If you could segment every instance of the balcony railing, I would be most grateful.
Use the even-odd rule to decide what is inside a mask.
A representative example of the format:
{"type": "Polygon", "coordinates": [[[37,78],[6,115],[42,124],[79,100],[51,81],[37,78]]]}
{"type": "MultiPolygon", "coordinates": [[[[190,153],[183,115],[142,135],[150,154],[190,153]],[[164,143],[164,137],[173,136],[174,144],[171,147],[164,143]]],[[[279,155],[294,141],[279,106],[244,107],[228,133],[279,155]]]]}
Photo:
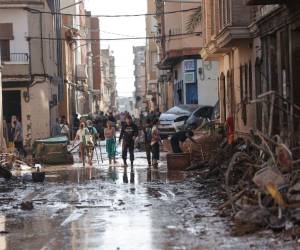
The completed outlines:
{"type": "Polygon", "coordinates": [[[2,55],[2,58],[1,58],[3,62],[20,62],[18,63],[23,62],[28,62],[29,60],[29,54],[27,53],[11,53],[8,55],[2,55]]]}

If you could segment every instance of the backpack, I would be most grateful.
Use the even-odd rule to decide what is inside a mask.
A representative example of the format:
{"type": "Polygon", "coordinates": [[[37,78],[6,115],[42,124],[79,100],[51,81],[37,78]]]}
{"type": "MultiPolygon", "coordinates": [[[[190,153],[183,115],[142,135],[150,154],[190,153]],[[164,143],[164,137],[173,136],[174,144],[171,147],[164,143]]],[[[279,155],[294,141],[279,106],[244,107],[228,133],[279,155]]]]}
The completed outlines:
{"type": "Polygon", "coordinates": [[[94,145],[94,139],[93,132],[93,128],[92,126],[90,131],[90,128],[86,128],[85,132],[86,131],[84,138],[85,136],[84,140],[85,138],[85,145],[91,147],[95,146],[94,145]]]}

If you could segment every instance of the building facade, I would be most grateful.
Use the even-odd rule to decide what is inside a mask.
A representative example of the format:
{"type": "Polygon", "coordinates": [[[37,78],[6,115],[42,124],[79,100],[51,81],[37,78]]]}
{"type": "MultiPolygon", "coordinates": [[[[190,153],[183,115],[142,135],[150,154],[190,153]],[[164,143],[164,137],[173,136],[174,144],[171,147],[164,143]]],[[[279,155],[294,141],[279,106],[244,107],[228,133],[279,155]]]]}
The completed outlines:
{"type": "Polygon", "coordinates": [[[101,58],[100,37],[100,27],[99,18],[97,17],[92,17],[91,20],[91,38],[96,40],[93,40],[92,44],[91,42],[92,58],[93,78],[92,107],[92,112],[94,113],[100,111],[101,91],[101,63],[100,56],[101,58]]]}
{"type": "Polygon", "coordinates": [[[291,144],[291,136],[283,134],[285,130],[293,133],[299,130],[299,125],[294,117],[299,110],[299,90],[299,85],[295,84],[299,78],[299,73],[295,70],[299,57],[299,10],[299,2],[295,1],[277,1],[270,1],[266,6],[265,1],[253,0],[245,1],[231,0],[215,1],[203,0],[203,21],[204,47],[201,52],[202,57],[207,60],[218,60],[220,64],[219,79],[219,92],[221,116],[223,122],[227,117],[233,115],[235,119],[237,134],[247,134],[253,127],[269,134],[282,134],[291,144]]]}
{"type": "MultiPolygon", "coordinates": [[[[154,111],[156,110],[159,98],[158,91],[158,74],[159,74],[158,70],[157,65],[159,61],[159,53],[160,53],[158,44],[156,39],[155,38],[151,39],[147,39],[146,44],[146,61],[145,59],[146,65],[146,93],[147,109],[150,111],[154,111]]],[[[158,21],[157,17],[150,15],[146,16],[146,37],[155,37],[158,33],[157,29],[158,25],[158,21]]],[[[156,13],[156,0],[147,0],[147,13],[156,13]]]]}
{"type": "Polygon", "coordinates": [[[60,91],[63,84],[61,76],[61,54],[55,40],[51,41],[43,38],[50,37],[55,39],[57,36],[57,20],[54,15],[40,15],[39,13],[30,11],[30,9],[47,12],[58,10],[59,5],[46,1],[8,1],[0,0],[0,32],[1,54],[3,65],[2,77],[3,83],[3,110],[5,118],[9,121],[12,115],[16,115],[23,125],[25,140],[30,143],[32,139],[44,138],[50,135],[51,128],[58,114],[58,104],[61,100],[62,94],[60,91]]]}
{"type": "Polygon", "coordinates": [[[100,110],[104,112],[115,111],[117,106],[116,101],[117,97],[116,86],[115,62],[115,59],[111,50],[109,49],[101,49],[101,77],[102,75],[101,80],[102,81],[101,86],[101,99],[100,110]]]}
{"type": "Polygon", "coordinates": [[[182,2],[172,1],[156,1],[156,9],[158,26],[157,30],[159,58],[158,69],[159,69],[158,86],[159,97],[158,102],[161,112],[174,105],[187,104],[215,105],[218,98],[218,82],[217,75],[219,64],[217,61],[206,62],[201,59],[200,52],[203,46],[202,31],[202,26],[198,25],[193,32],[189,31],[187,24],[194,10],[200,6],[202,1],[193,1],[182,2]]]}
{"type": "Polygon", "coordinates": [[[138,116],[142,113],[140,112],[146,111],[147,106],[146,93],[146,78],[145,57],[146,47],[144,46],[135,46],[137,47],[133,47],[134,59],[134,74],[135,82],[134,80],[135,90],[134,94],[135,102],[135,116],[140,117],[138,116]]]}

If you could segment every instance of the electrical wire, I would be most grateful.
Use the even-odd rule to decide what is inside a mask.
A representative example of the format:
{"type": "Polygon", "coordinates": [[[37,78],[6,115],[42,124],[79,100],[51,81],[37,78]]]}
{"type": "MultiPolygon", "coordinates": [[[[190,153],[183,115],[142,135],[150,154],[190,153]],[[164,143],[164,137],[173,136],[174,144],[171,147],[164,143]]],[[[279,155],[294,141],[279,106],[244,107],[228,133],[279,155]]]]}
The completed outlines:
{"type": "Polygon", "coordinates": [[[75,16],[82,17],[91,17],[110,18],[129,17],[149,16],[169,15],[172,14],[188,12],[197,10],[199,8],[192,8],[180,10],[166,12],[158,13],[152,13],[134,14],[130,14],[110,15],[100,15],[80,14],[73,14],[57,12],[40,11],[40,10],[30,8],[26,7],[27,8],[23,8],[27,11],[34,14],[40,14],[38,13],[44,14],[55,15],[70,16],[77,17],[75,16]]]}
{"type": "MultiPolygon", "coordinates": [[[[100,41],[112,41],[131,40],[144,40],[159,39],[176,37],[189,36],[191,35],[198,36],[202,34],[202,32],[192,32],[190,33],[183,33],[170,35],[160,36],[156,36],[136,37],[132,37],[112,38],[100,38],[96,39],[88,38],[77,38],[71,39],[74,41],[89,41],[93,42],[100,41]]],[[[70,39],[65,38],[61,38],[45,37],[42,38],[38,37],[27,37],[27,39],[36,40],[53,40],[57,41],[64,40],[62,41],[69,40],[70,39]]]]}

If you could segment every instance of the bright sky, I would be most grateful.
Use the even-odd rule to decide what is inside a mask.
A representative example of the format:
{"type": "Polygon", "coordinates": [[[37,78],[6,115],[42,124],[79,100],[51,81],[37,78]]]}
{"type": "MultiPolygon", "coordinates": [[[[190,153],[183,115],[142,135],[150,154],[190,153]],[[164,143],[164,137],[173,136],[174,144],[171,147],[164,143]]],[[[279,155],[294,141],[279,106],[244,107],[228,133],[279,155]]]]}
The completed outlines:
{"type": "MultiPolygon", "coordinates": [[[[134,69],[133,62],[134,58],[133,53],[133,46],[145,45],[145,40],[128,40],[126,41],[101,41],[101,49],[110,48],[114,53],[116,62],[117,88],[119,96],[132,96],[132,92],[134,91],[134,77],[133,73],[134,69]]],[[[141,17],[105,18],[101,18],[100,21],[101,38],[118,38],[128,36],[146,36],[145,25],[145,16],[141,17]],[[116,33],[122,35],[111,34],[109,33],[116,33]]],[[[138,14],[147,12],[147,0],[85,0],[86,8],[87,10],[91,10],[93,15],[105,15],[128,14],[138,14]]]]}

